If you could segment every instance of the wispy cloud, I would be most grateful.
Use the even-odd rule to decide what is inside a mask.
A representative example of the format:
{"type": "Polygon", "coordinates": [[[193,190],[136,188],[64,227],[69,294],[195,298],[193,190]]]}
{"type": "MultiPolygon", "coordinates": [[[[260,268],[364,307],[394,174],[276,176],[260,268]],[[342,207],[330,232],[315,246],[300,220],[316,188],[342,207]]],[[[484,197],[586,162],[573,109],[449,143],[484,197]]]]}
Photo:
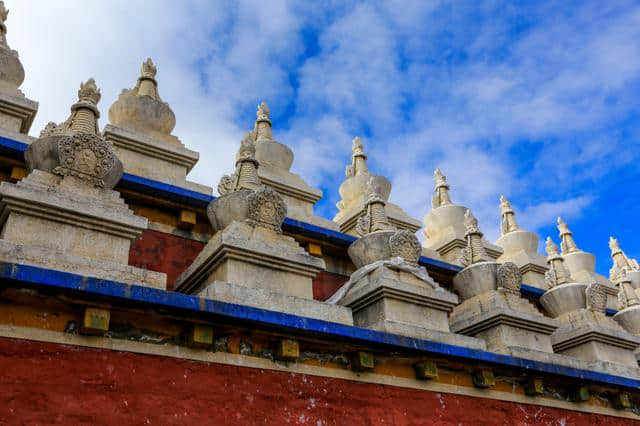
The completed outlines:
{"type": "MultiPolygon", "coordinates": [[[[638,141],[640,112],[640,5],[633,1],[517,2],[479,2],[425,1],[308,3],[240,1],[135,2],[24,1],[6,0],[11,12],[8,23],[10,45],[19,51],[27,73],[23,91],[42,104],[32,133],[37,133],[47,121],[63,121],[81,80],[94,76],[102,88],[103,125],[108,109],[122,88],[133,86],[140,63],[149,55],[158,63],[160,92],[177,114],[176,132],[186,145],[201,152],[201,161],[190,178],[214,186],[220,175],[231,170],[235,148],[244,130],[252,126],[256,104],[264,98],[271,104],[275,136],[291,146],[296,154],[294,170],[326,192],[318,211],[331,218],[350,155],[351,137],[362,135],[368,150],[371,169],[389,177],[394,184],[391,199],[419,219],[429,208],[433,169],[439,165],[450,178],[453,200],[473,208],[489,238],[498,237],[498,197],[504,192],[518,208],[521,224],[533,230],[545,229],[558,213],[574,219],[575,226],[593,230],[593,213],[624,185],[615,182],[640,177],[638,141]],[[590,216],[579,214],[589,207],[590,216]]],[[[595,242],[587,248],[606,258],[606,242],[595,242]]]]}

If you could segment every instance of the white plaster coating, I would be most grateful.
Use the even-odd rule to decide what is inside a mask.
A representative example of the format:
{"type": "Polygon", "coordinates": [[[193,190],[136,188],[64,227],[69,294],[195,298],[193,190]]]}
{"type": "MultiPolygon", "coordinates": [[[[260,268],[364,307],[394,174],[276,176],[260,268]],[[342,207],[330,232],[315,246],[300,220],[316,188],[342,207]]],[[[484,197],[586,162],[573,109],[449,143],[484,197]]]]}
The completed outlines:
{"type": "Polygon", "coordinates": [[[539,240],[537,234],[519,228],[515,220],[515,212],[508,200],[503,196],[501,196],[501,237],[496,241],[496,245],[503,249],[503,254],[497,258],[497,262],[512,262],[518,266],[523,276],[523,282],[538,288],[547,289],[548,287],[545,281],[545,273],[548,269],[546,263],[546,259],[538,253],[538,248],[539,240]]]}
{"type": "Polygon", "coordinates": [[[290,148],[274,139],[272,133],[272,124],[270,118],[270,111],[266,103],[262,102],[258,107],[256,121],[251,135],[256,147],[256,158],[260,165],[258,172],[262,184],[275,190],[281,195],[287,204],[289,217],[298,220],[337,231],[339,227],[333,222],[314,214],[313,209],[314,204],[322,197],[322,191],[310,186],[299,176],[290,171],[294,156],[290,148]]]}
{"type": "Polygon", "coordinates": [[[341,199],[336,206],[339,210],[332,220],[340,225],[340,231],[352,235],[358,235],[357,226],[357,221],[366,211],[370,192],[369,187],[375,187],[378,197],[385,203],[384,208],[389,222],[399,229],[407,229],[415,233],[420,227],[419,220],[412,218],[398,206],[388,201],[391,190],[391,184],[387,178],[373,174],[368,170],[367,159],[361,139],[357,137],[352,140],[352,163],[346,169],[346,178],[340,186],[339,191],[341,199]]]}
{"type": "MultiPolygon", "coordinates": [[[[457,205],[452,202],[449,195],[449,186],[446,182],[446,178],[437,168],[434,174],[435,185],[432,209],[424,217],[424,237],[423,246],[428,249],[437,251],[443,260],[450,263],[459,264],[462,249],[467,245],[465,236],[467,232],[465,225],[464,216],[468,208],[457,205]]],[[[503,249],[483,238],[482,243],[488,255],[493,259],[499,258],[503,253],[503,249]]]]}
{"type": "Polygon", "coordinates": [[[113,143],[116,152],[123,163],[125,172],[207,194],[213,194],[210,187],[186,180],[187,173],[192,169],[199,159],[199,154],[186,148],[178,138],[170,133],[175,125],[175,116],[168,104],[161,99],[158,92],[158,84],[155,78],[157,70],[150,58],[142,64],[141,73],[135,86],[131,89],[124,89],[109,110],[110,124],[104,128],[104,137],[113,143]]]}

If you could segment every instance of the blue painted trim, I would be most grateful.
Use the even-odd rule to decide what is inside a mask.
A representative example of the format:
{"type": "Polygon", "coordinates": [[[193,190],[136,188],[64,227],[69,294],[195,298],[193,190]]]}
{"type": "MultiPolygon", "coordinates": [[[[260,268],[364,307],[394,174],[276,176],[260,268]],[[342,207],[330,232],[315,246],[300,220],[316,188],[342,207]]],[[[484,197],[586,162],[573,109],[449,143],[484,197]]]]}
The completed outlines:
{"type": "Polygon", "coordinates": [[[26,143],[6,138],[7,137],[0,136],[0,153],[1,153],[15,159],[24,160],[24,153],[28,147],[26,143]]]}
{"type": "Polygon", "coordinates": [[[142,177],[126,173],[124,173],[118,184],[119,188],[134,190],[138,192],[160,198],[177,202],[197,208],[206,208],[210,202],[215,198],[212,196],[172,185],[142,177]]]}
{"type": "Polygon", "coordinates": [[[98,296],[149,305],[162,309],[173,308],[197,314],[204,313],[221,316],[234,320],[253,321],[291,331],[301,331],[319,334],[328,339],[351,340],[372,344],[378,344],[441,355],[447,357],[451,356],[474,362],[484,362],[573,378],[632,388],[640,388],[640,380],[524,359],[440,343],[324,321],[234,304],[202,299],[194,296],[83,276],[31,266],[0,262],[0,279],[12,280],[36,285],[47,288],[72,290],[85,293],[83,297],[98,296]]]}
{"type": "Polygon", "coordinates": [[[530,297],[536,299],[540,298],[545,292],[545,290],[529,285],[525,284],[521,284],[520,291],[522,295],[526,297],[530,297]]]}

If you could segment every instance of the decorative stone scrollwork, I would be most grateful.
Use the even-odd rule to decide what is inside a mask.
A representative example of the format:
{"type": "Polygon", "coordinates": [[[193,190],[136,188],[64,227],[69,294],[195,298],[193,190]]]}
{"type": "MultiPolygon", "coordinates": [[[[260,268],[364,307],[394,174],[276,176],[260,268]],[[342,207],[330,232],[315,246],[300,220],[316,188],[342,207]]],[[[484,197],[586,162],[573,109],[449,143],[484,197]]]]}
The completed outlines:
{"type": "Polygon", "coordinates": [[[392,257],[402,257],[406,263],[413,266],[417,266],[422,252],[422,248],[418,239],[415,234],[407,230],[398,230],[389,238],[389,244],[392,257]]]}
{"type": "Polygon", "coordinates": [[[591,311],[596,312],[605,313],[607,297],[604,285],[597,283],[592,283],[587,287],[586,292],[586,308],[591,311]]]}
{"type": "Polygon", "coordinates": [[[522,275],[517,265],[511,262],[506,262],[498,267],[497,272],[497,280],[498,290],[502,292],[518,295],[520,294],[520,288],[522,281],[522,275]]]}
{"type": "Polygon", "coordinates": [[[259,226],[271,229],[281,233],[281,226],[287,213],[287,208],[285,203],[279,194],[275,191],[265,187],[261,187],[248,196],[248,221],[254,226],[259,226]]]}
{"type": "Polygon", "coordinates": [[[99,187],[105,187],[104,178],[115,165],[115,157],[110,145],[100,137],[94,134],[84,133],[76,133],[72,135],[62,138],[58,143],[59,166],[55,167],[54,173],[65,176],[74,176],[89,182],[93,185],[99,187]]]}

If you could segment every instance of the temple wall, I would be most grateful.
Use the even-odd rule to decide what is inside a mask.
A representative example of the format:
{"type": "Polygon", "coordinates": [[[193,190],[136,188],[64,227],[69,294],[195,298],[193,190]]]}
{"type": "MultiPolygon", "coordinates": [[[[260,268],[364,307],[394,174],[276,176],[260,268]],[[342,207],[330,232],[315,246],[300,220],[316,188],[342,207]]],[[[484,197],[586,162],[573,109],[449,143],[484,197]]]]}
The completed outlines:
{"type": "Polygon", "coordinates": [[[469,424],[540,425],[606,425],[610,426],[640,424],[640,421],[542,406],[354,381],[289,372],[275,371],[100,349],[0,338],[0,363],[3,367],[3,374],[0,378],[0,423],[45,424],[90,424],[99,419],[100,424],[129,425],[133,420],[141,424],[274,424],[340,425],[344,424],[447,425],[469,424]]]}

